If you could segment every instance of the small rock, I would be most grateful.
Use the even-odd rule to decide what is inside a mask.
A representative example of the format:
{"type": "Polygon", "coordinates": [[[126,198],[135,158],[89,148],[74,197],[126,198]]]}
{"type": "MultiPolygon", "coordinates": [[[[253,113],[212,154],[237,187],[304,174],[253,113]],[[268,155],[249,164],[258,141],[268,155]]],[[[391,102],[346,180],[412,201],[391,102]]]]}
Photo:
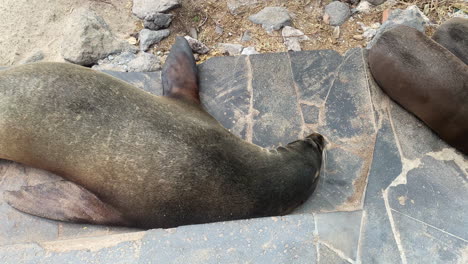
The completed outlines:
{"type": "Polygon", "coordinates": [[[323,16],[323,22],[326,24],[330,24],[330,17],[326,12],[323,16]]]}
{"type": "Polygon", "coordinates": [[[274,30],[278,30],[283,27],[291,24],[291,17],[287,9],[283,7],[266,7],[256,14],[249,16],[250,21],[256,24],[261,24],[264,29],[268,32],[272,32],[274,30]]]}
{"type": "Polygon", "coordinates": [[[158,29],[168,28],[171,22],[172,22],[173,16],[172,14],[154,13],[155,14],[147,15],[144,19],[144,27],[151,30],[160,30],[158,29]]]}
{"type": "Polygon", "coordinates": [[[180,6],[181,4],[181,0],[156,0],[158,1],[152,0],[133,0],[133,5],[132,10],[135,15],[141,19],[144,19],[146,16],[158,13],[162,13],[170,10],[180,6]]]}
{"type": "Polygon", "coordinates": [[[391,9],[387,8],[389,9],[385,9],[382,14],[381,24],[382,22],[382,24],[387,21],[389,16],[391,12],[391,9]]]}
{"type": "Polygon", "coordinates": [[[222,35],[223,33],[223,28],[221,26],[217,25],[216,25],[215,29],[215,33],[219,35],[222,35]]]}
{"type": "Polygon", "coordinates": [[[353,35],[353,39],[358,40],[359,40],[359,41],[364,39],[363,35],[353,35]]]}
{"type": "Polygon", "coordinates": [[[136,54],[129,52],[124,52],[113,56],[111,55],[104,59],[98,61],[98,65],[95,65],[91,68],[98,70],[108,70],[124,72],[141,72],[156,71],[161,69],[161,65],[160,61],[158,57],[152,54],[144,52],[140,52],[136,54]]]}
{"type": "Polygon", "coordinates": [[[194,39],[198,39],[198,33],[196,29],[192,27],[192,28],[189,29],[189,33],[190,37],[192,37],[194,39]]]}
{"type": "Polygon", "coordinates": [[[249,47],[247,47],[243,49],[241,55],[251,55],[258,54],[260,53],[256,51],[255,47],[251,46],[249,47]]]}
{"type": "Polygon", "coordinates": [[[195,39],[189,36],[185,36],[185,38],[189,44],[193,52],[200,54],[205,54],[209,52],[209,48],[204,44],[198,40],[195,39]]]}
{"type": "Polygon", "coordinates": [[[136,50],[136,48],[125,41],[117,40],[104,20],[94,12],[88,9],[81,8],[75,10],[70,17],[63,34],[65,37],[62,42],[61,47],[61,54],[64,59],[70,62],[81,65],[90,65],[95,64],[98,60],[106,57],[110,54],[117,53],[127,50],[136,50]]]}
{"type": "Polygon", "coordinates": [[[152,45],[156,43],[158,43],[163,39],[170,35],[170,31],[169,29],[165,29],[156,31],[154,31],[147,29],[142,29],[139,34],[140,46],[140,50],[145,51],[152,45]]]}
{"type": "Polygon", "coordinates": [[[138,41],[137,40],[136,38],[132,36],[133,37],[130,37],[126,39],[128,43],[132,45],[136,45],[138,41]]]}
{"type": "Polygon", "coordinates": [[[341,27],[337,26],[335,27],[334,27],[332,36],[333,36],[334,39],[338,39],[340,35],[340,28],[341,27]]]}
{"type": "Polygon", "coordinates": [[[366,13],[370,12],[371,6],[371,4],[367,1],[362,1],[357,5],[356,10],[357,12],[362,13],[366,13]]]}
{"type": "Polygon", "coordinates": [[[128,71],[131,72],[147,72],[156,71],[161,69],[161,65],[160,61],[158,57],[152,54],[144,52],[139,52],[141,53],[138,53],[135,59],[131,60],[128,64],[128,71]]]}
{"type": "Polygon", "coordinates": [[[303,32],[299,30],[289,26],[285,26],[282,31],[282,35],[283,37],[284,43],[288,49],[289,50],[296,51],[300,51],[301,49],[300,42],[305,40],[309,40],[309,39],[303,32]]]}
{"type": "MultiPolygon", "coordinates": [[[[338,26],[342,24],[349,18],[351,14],[349,6],[346,4],[338,1],[334,1],[326,6],[325,8],[325,12],[329,17],[329,24],[333,26],[338,26]]],[[[324,20],[325,22],[325,18],[324,16],[324,20]]]]}
{"type": "Polygon", "coordinates": [[[241,38],[242,43],[243,42],[246,42],[251,40],[251,34],[249,30],[246,30],[243,34],[241,38]]]}
{"type": "Polygon", "coordinates": [[[421,12],[417,6],[413,5],[404,10],[398,9],[392,10],[388,18],[379,28],[376,33],[374,38],[369,42],[366,48],[370,49],[375,43],[380,36],[386,31],[399,25],[403,25],[415,28],[416,29],[421,32],[424,32],[425,26],[429,23],[429,19],[421,12]]]}
{"type": "Polygon", "coordinates": [[[195,61],[199,61],[200,59],[200,55],[196,53],[193,54],[195,61]]]}
{"type": "Polygon", "coordinates": [[[220,43],[219,42],[218,47],[223,54],[226,54],[231,56],[240,55],[242,51],[243,47],[243,46],[239,44],[224,43],[220,43]]]}
{"type": "Polygon", "coordinates": [[[380,5],[387,1],[388,0],[367,0],[368,2],[375,6],[380,5]]]}
{"type": "Polygon", "coordinates": [[[33,52],[24,59],[19,62],[19,64],[24,64],[36,62],[40,61],[44,59],[44,55],[42,51],[38,50],[33,52]]]}
{"type": "Polygon", "coordinates": [[[236,15],[240,14],[244,12],[246,8],[245,7],[251,6],[255,5],[259,3],[259,0],[227,0],[227,7],[230,13],[234,15],[236,15]]]}

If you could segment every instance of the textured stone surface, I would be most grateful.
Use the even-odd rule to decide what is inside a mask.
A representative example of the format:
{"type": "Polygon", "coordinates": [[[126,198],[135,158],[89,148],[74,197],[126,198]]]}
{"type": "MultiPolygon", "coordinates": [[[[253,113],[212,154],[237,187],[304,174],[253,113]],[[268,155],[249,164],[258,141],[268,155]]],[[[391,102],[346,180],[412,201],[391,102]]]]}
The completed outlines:
{"type": "Polygon", "coordinates": [[[155,31],[147,29],[142,29],[139,34],[140,46],[140,50],[145,51],[152,45],[156,43],[158,43],[163,39],[170,35],[170,30],[168,29],[159,30],[155,31]]]}
{"type": "Polygon", "coordinates": [[[150,0],[133,0],[133,5],[132,10],[135,15],[141,19],[144,19],[146,16],[155,14],[156,13],[163,13],[170,10],[180,6],[181,4],[181,0],[156,0],[158,1],[150,0]]]}
{"type": "Polygon", "coordinates": [[[348,5],[339,1],[334,1],[325,6],[325,15],[328,16],[328,21],[331,26],[338,26],[342,24],[349,18],[351,14],[350,9],[348,5]]]}
{"type": "Polygon", "coordinates": [[[109,55],[127,50],[135,50],[135,48],[124,41],[118,40],[110,30],[108,26],[104,20],[94,12],[88,9],[81,8],[74,11],[70,17],[65,28],[64,37],[61,46],[61,54],[64,59],[73,63],[81,65],[91,65],[95,63],[99,60],[109,55]]]}
{"type": "Polygon", "coordinates": [[[272,31],[281,29],[284,26],[291,25],[291,17],[287,9],[283,7],[266,7],[259,12],[253,15],[249,16],[249,20],[256,24],[261,24],[264,29],[268,32],[272,32],[272,31]]]}
{"type": "MultiPolygon", "coordinates": [[[[231,132],[253,143],[268,147],[277,147],[315,131],[321,132],[328,139],[327,160],[317,190],[305,204],[287,216],[187,226],[165,230],[159,229],[142,232],[127,229],[60,223],[19,213],[4,203],[2,197],[4,190],[14,190],[23,185],[33,185],[47,181],[56,180],[56,176],[6,161],[0,161],[0,263],[149,263],[153,262],[192,263],[466,263],[468,254],[468,213],[463,209],[468,207],[468,159],[443,142],[417,119],[390,100],[376,85],[370,76],[365,60],[365,50],[353,49],[342,56],[334,51],[314,51],[213,58],[199,66],[201,100],[206,110],[231,132]]],[[[154,94],[161,94],[160,72],[146,73],[107,72],[154,94]]]]}

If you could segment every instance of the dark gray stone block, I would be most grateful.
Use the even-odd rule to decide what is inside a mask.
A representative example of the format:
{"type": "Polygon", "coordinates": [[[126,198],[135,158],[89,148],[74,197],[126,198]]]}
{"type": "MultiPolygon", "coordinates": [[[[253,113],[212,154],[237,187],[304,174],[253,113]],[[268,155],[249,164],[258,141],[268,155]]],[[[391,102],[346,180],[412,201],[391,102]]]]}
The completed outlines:
{"type": "Polygon", "coordinates": [[[236,135],[246,139],[246,135],[247,129],[252,130],[250,111],[251,89],[249,91],[249,74],[251,70],[247,62],[248,57],[244,56],[238,57],[220,57],[211,59],[207,62],[199,65],[200,81],[200,96],[204,108],[226,128],[236,135]]]}
{"type": "Polygon", "coordinates": [[[362,263],[401,263],[400,253],[395,240],[386,206],[383,197],[383,192],[394,180],[400,173],[402,166],[393,132],[388,119],[384,119],[382,125],[378,133],[374,151],[372,166],[369,174],[364,207],[365,211],[361,231],[361,243],[359,255],[362,263]]]}
{"type": "Polygon", "coordinates": [[[400,233],[401,243],[406,256],[407,263],[441,263],[466,263],[468,259],[468,242],[436,228],[429,226],[414,219],[405,216],[394,211],[393,216],[395,223],[400,233]]]}
{"type": "Polygon", "coordinates": [[[343,259],[325,245],[321,244],[318,245],[319,249],[319,259],[318,263],[321,264],[348,264],[351,263],[343,259]]]}
{"type": "Polygon", "coordinates": [[[303,122],[301,117],[297,94],[291,72],[291,68],[289,58],[287,53],[279,53],[277,54],[265,54],[249,56],[251,62],[252,72],[253,102],[253,107],[258,113],[254,116],[253,133],[253,137],[252,142],[263,147],[272,147],[280,145],[285,145],[302,137],[302,128],[303,122]]]}
{"type": "MultiPolygon", "coordinates": [[[[391,208],[403,214],[414,218],[426,223],[452,235],[468,240],[468,230],[467,219],[468,213],[461,208],[468,208],[467,190],[468,191],[466,172],[464,174],[455,163],[446,161],[437,160],[431,157],[424,157],[418,167],[409,171],[406,176],[406,184],[402,184],[389,188],[389,203],[391,208]]],[[[413,232],[405,226],[399,228],[401,232],[413,232]]]]}
{"type": "Polygon", "coordinates": [[[329,50],[321,50],[319,51],[311,51],[293,52],[289,53],[294,80],[300,92],[300,100],[320,107],[323,103],[329,91],[338,72],[337,69],[342,62],[343,58],[340,54],[335,51],[329,50]]]}

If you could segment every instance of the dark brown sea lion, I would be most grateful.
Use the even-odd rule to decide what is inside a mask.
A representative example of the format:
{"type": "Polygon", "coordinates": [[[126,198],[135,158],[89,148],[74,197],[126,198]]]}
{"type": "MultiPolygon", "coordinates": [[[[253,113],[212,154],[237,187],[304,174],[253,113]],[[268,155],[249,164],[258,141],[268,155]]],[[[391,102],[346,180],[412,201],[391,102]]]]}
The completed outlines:
{"type": "Polygon", "coordinates": [[[448,143],[468,155],[468,66],[446,49],[415,29],[404,26],[400,26],[387,31],[383,34],[369,52],[369,65],[371,73],[381,88],[395,101],[422,120],[444,140],[448,143]]]}
{"type": "Polygon", "coordinates": [[[139,227],[143,228],[170,227],[189,224],[286,214],[306,200],[315,188],[321,166],[324,141],[322,135],[314,134],[274,150],[267,150],[247,142],[231,134],[203,109],[199,102],[197,69],[189,46],[184,38],[178,38],[170,53],[162,73],[165,97],[154,96],[110,76],[79,66],[57,63],[36,63],[12,68],[0,72],[0,158],[15,161],[56,173],[68,180],[24,188],[20,191],[6,193],[5,197],[10,205],[24,212],[56,220],[139,227]]]}
{"type": "Polygon", "coordinates": [[[468,19],[456,17],[449,20],[445,22],[437,29],[432,38],[435,41],[447,49],[466,64],[468,64],[468,19]]]}

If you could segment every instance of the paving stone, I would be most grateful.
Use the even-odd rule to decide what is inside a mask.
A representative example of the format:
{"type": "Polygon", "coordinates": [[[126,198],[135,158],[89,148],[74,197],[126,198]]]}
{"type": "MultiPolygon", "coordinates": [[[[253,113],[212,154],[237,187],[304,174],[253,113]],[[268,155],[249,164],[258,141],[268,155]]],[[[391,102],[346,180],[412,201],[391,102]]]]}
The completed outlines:
{"type": "Polygon", "coordinates": [[[446,233],[442,230],[432,227],[417,220],[410,218],[398,213],[393,213],[393,217],[395,220],[395,224],[399,230],[401,242],[406,257],[407,263],[441,263],[467,263],[468,259],[468,243],[467,241],[446,233]]]}
{"type": "Polygon", "coordinates": [[[249,126],[251,130],[251,120],[248,116],[249,112],[251,93],[249,90],[249,80],[248,73],[250,70],[247,63],[246,57],[243,56],[239,57],[219,57],[210,59],[210,63],[204,63],[199,65],[200,81],[200,97],[205,109],[219,121],[223,126],[236,135],[246,139],[246,132],[249,126]],[[231,69],[228,71],[225,69],[231,69]]]}
{"type": "Polygon", "coordinates": [[[265,218],[180,227],[172,230],[154,230],[148,232],[142,240],[140,263],[146,263],[156,260],[162,263],[244,263],[248,262],[255,263],[313,263],[316,258],[316,249],[314,243],[314,220],[312,215],[293,216],[265,218]]]}
{"type": "Polygon", "coordinates": [[[362,215],[362,211],[356,211],[352,212],[337,212],[321,214],[316,214],[317,229],[320,242],[323,242],[328,245],[341,252],[348,258],[352,260],[356,260],[360,234],[360,228],[362,215]],[[346,239],[342,238],[346,237],[346,239]]]}
{"type": "Polygon", "coordinates": [[[392,129],[389,120],[385,119],[378,133],[374,151],[373,163],[368,178],[364,208],[364,214],[363,223],[361,229],[361,235],[359,255],[362,263],[401,263],[400,253],[395,240],[384,200],[381,192],[400,174],[402,166],[392,129]]]}
{"type": "Polygon", "coordinates": [[[319,259],[318,263],[321,264],[349,264],[349,262],[343,259],[339,256],[333,251],[326,246],[322,244],[320,244],[318,245],[319,249],[319,259]]]}
{"type": "MultiPolygon", "coordinates": [[[[465,210],[461,210],[461,208],[468,208],[468,198],[467,200],[468,188],[467,179],[468,173],[464,172],[453,161],[444,161],[438,160],[432,157],[424,157],[418,167],[409,171],[406,175],[406,184],[402,184],[389,188],[389,204],[391,208],[403,214],[419,220],[455,236],[468,240],[468,226],[466,221],[468,214],[465,210]]],[[[399,231],[406,232],[413,232],[403,225],[399,231]]],[[[466,162],[466,168],[468,168],[468,162],[466,162]]]]}
{"type": "Polygon", "coordinates": [[[292,77],[289,56],[285,53],[277,54],[265,54],[249,56],[252,67],[252,87],[255,87],[253,93],[253,107],[258,113],[254,116],[253,133],[253,143],[265,147],[272,147],[280,145],[285,145],[303,136],[301,132],[302,122],[300,115],[300,108],[298,104],[297,95],[292,77]]]}
{"type": "Polygon", "coordinates": [[[336,71],[337,67],[341,64],[343,59],[341,55],[335,51],[329,50],[322,50],[318,51],[303,51],[299,53],[289,53],[294,80],[299,90],[300,96],[300,100],[305,101],[318,107],[322,105],[330,89],[337,72],[336,71]]]}

